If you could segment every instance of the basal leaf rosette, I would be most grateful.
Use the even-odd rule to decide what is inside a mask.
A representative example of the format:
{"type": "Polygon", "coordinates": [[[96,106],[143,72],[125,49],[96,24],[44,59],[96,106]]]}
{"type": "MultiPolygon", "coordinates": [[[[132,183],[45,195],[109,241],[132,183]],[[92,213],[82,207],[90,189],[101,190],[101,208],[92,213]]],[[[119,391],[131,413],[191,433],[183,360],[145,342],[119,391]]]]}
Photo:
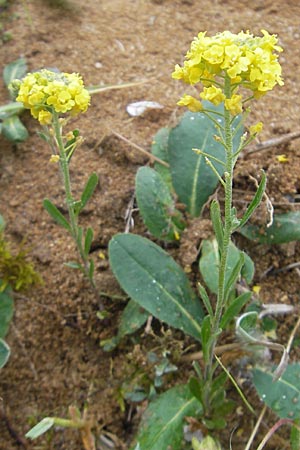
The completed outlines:
{"type": "MultiPolygon", "coordinates": [[[[196,38],[192,41],[190,49],[187,53],[183,67],[176,65],[172,77],[181,80],[190,85],[201,83],[203,87],[200,98],[212,102],[215,106],[224,101],[225,108],[234,116],[242,112],[243,103],[252,98],[259,98],[274,88],[275,84],[284,85],[281,75],[281,67],[278,61],[278,55],[283,49],[277,45],[277,35],[271,35],[266,31],[262,29],[262,37],[254,36],[247,31],[234,34],[229,31],[219,33],[212,37],[206,36],[206,32],[200,32],[196,38]],[[230,81],[230,90],[225,90],[225,83],[226,79],[230,81]],[[245,97],[245,90],[250,92],[245,97]]],[[[184,95],[178,104],[186,106],[194,112],[203,110],[201,101],[189,95],[184,95]]]]}
{"type": "Polygon", "coordinates": [[[28,74],[22,81],[16,79],[13,83],[13,87],[18,89],[18,94],[16,101],[23,103],[24,107],[30,110],[33,117],[39,120],[42,125],[49,125],[52,121],[52,116],[54,112],[61,114],[68,113],[75,115],[86,111],[90,103],[90,94],[84,86],[82,78],[79,74],[73,73],[63,73],[51,71],[43,68],[41,71],[28,74]]]}

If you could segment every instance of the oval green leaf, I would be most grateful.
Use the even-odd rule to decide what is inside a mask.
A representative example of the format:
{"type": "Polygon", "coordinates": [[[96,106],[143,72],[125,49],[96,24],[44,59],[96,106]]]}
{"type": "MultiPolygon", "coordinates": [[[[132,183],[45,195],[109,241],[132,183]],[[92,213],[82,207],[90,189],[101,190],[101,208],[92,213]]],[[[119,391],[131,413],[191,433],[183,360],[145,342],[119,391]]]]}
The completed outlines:
{"type": "Polygon", "coordinates": [[[253,370],[253,383],[262,401],[274,411],[280,418],[299,419],[300,417],[300,386],[299,381],[300,367],[300,363],[295,363],[287,366],[285,371],[280,378],[276,381],[273,380],[273,373],[269,372],[265,372],[257,368],[253,370]]]}
{"type": "Polygon", "coordinates": [[[169,255],[153,242],[134,234],[118,234],[113,237],[109,244],[109,253],[110,263],[114,274],[125,292],[138,304],[160,320],[172,326],[181,330],[199,340],[201,339],[201,321],[204,315],[199,300],[191,288],[188,278],[181,268],[169,255]]]}
{"type": "Polygon", "coordinates": [[[139,209],[145,223],[152,235],[160,239],[173,241],[174,240],[179,239],[179,229],[177,225],[182,221],[181,226],[181,230],[184,226],[181,213],[175,208],[175,204],[168,187],[159,173],[148,167],[141,167],[138,171],[136,177],[136,198],[139,209]],[[176,219],[176,224],[174,223],[176,219]]]}
{"type": "Polygon", "coordinates": [[[16,143],[21,142],[27,139],[28,137],[28,132],[27,130],[17,115],[12,115],[4,120],[2,124],[2,126],[1,133],[9,140],[16,143]]]}
{"type": "Polygon", "coordinates": [[[4,367],[8,360],[10,355],[10,348],[6,342],[2,339],[0,339],[0,369],[4,367]]]}
{"type": "MultiPolygon", "coordinates": [[[[207,164],[203,155],[200,155],[193,151],[194,148],[201,150],[224,163],[225,161],[225,151],[223,146],[215,140],[214,136],[218,134],[214,122],[207,117],[204,113],[196,113],[186,112],[177,126],[170,131],[168,143],[168,150],[170,167],[173,185],[180,201],[186,205],[189,212],[193,217],[199,216],[205,203],[214,191],[219,181],[218,177],[207,164]]],[[[234,151],[237,150],[243,130],[243,126],[239,126],[234,137],[234,151]]],[[[219,175],[222,176],[224,171],[224,165],[212,159],[211,161],[219,175]]],[[[217,107],[206,101],[205,107],[218,112],[223,113],[223,106],[222,104],[217,107]]],[[[237,116],[233,123],[233,133],[235,128],[240,123],[241,117],[237,116]]],[[[223,119],[219,116],[212,114],[213,117],[223,125],[223,119]]]]}
{"type": "Polygon", "coordinates": [[[252,224],[247,224],[237,231],[247,238],[263,244],[278,244],[287,243],[292,241],[296,241],[300,240],[300,211],[283,214],[274,215],[273,223],[270,227],[264,226],[260,227],[252,224]]]}
{"type": "Polygon", "coordinates": [[[184,419],[188,416],[196,416],[202,413],[202,405],[193,395],[187,385],[179,385],[170,389],[161,395],[150,404],[143,416],[141,425],[137,437],[137,443],[134,449],[149,450],[160,450],[165,449],[180,450],[182,447],[183,432],[185,423],[184,419]]]}
{"type": "Polygon", "coordinates": [[[24,58],[20,58],[6,65],[3,70],[3,78],[6,86],[8,87],[11,82],[16,79],[20,79],[21,78],[26,74],[27,70],[26,62],[24,58]]]}

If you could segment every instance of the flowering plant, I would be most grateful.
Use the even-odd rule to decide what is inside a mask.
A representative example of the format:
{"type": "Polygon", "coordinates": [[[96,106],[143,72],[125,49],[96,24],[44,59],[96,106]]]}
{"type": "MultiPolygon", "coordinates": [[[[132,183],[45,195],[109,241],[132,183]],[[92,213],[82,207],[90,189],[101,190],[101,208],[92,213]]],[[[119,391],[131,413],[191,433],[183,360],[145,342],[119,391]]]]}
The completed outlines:
{"type": "MultiPolygon", "coordinates": [[[[180,236],[178,224],[174,222],[175,209],[165,183],[171,183],[181,204],[185,204],[191,216],[198,217],[204,204],[198,201],[199,190],[205,191],[209,179],[205,173],[201,180],[202,162],[206,160],[209,170],[219,182],[226,194],[223,209],[216,196],[209,206],[215,239],[204,242],[199,268],[206,285],[198,283],[200,300],[193,291],[186,274],[171,257],[153,242],[130,233],[116,235],[111,240],[109,250],[111,267],[122,287],[133,301],[152,315],[191,336],[201,344],[202,366],[194,362],[196,376],[191,378],[187,384],[173,387],[154,400],[145,412],[137,439],[135,450],[171,447],[180,450],[184,428],[182,424],[187,416],[196,416],[209,431],[226,427],[226,415],[233,407],[232,401],[226,399],[225,383],[229,372],[215,355],[220,337],[249,301],[252,292],[237,293],[234,286],[241,277],[252,279],[253,264],[244,252],[237,249],[231,239],[233,232],[241,230],[246,224],[261,201],[265,191],[266,177],[263,171],[256,193],[243,214],[238,214],[232,202],[233,171],[241,150],[262,130],[262,122],[250,126],[248,132],[243,133],[243,123],[249,111],[244,108],[251,100],[260,98],[277,85],[283,85],[278,55],[283,50],[277,44],[277,37],[263,30],[263,37],[256,37],[248,32],[233,33],[226,31],[209,38],[203,31],[193,41],[183,66],[176,65],[172,77],[191,85],[201,85],[199,98],[186,94],[177,102],[181,106],[186,106],[190,111],[168,135],[167,144],[162,146],[160,155],[168,155],[169,159],[164,159],[170,172],[159,176],[149,169],[141,171],[137,179],[137,200],[144,208],[144,214],[157,237],[179,240],[180,236]],[[160,213],[160,224],[153,224],[154,210],[160,213]],[[197,144],[191,147],[191,134],[197,137],[197,144]],[[147,205],[141,202],[149,190],[153,195],[147,197],[147,205]],[[202,128],[200,133],[191,132],[193,126],[202,128]],[[148,214],[150,202],[155,205],[148,214]],[[218,373],[220,365],[225,371],[218,373]],[[191,175],[188,181],[185,177],[187,173],[191,175]]],[[[236,324],[237,334],[252,343],[248,328],[254,328],[257,313],[251,312],[250,316],[243,314],[236,324]]],[[[207,448],[205,440],[200,444],[195,435],[192,439],[193,449],[207,448]]],[[[255,345],[265,345],[258,338],[255,345]]],[[[251,437],[246,450],[251,446],[251,437]]]]}
{"type": "Polygon", "coordinates": [[[69,219],[69,221],[48,198],[44,200],[44,207],[56,222],[65,228],[71,235],[77,248],[81,262],[71,262],[66,265],[81,270],[88,278],[95,293],[99,296],[94,280],[94,265],[93,260],[89,258],[89,254],[93,237],[93,229],[88,227],[85,233],[78,223],[78,216],[92,195],[98,182],[97,174],[93,173],[89,178],[79,200],[75,200],[72,193],[69,169],[69,164],[74,151],[83,141],[77,129],[64,134],[63,127],[68,123],[68,115],[73,116],[86,111],[90,103],[90,95],[84,84],[80,75],[75,73],[61,73],[44,69],[38,72],[29,73],[21,80],[14,80],[11,84],[11,89],[18,92],[16,100],[22,103],[25,109],[29,109],[33,117],[37,119],[45,130],[41,135],[49,145],[52,151],[51,162],[58,162],[62,176],[65,190],[65,196],[69,219]]]}

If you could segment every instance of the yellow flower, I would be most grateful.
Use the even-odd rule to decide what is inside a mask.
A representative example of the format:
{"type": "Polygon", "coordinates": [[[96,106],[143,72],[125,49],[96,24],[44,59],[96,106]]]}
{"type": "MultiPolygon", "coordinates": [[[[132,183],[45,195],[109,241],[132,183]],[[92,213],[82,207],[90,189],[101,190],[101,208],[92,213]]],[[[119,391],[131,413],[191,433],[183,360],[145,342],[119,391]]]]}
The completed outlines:
{"type": "Polygon", "coordinates": [[[285,154],[280,154],[282,155],[277,155],[276,158],[277,159],[279,163],[287,163],[289,160],[286,156],[285,154]]]}
{"type": "Polygon", "coordinates": [[[202,110],[203,108],[203,107],[200,101],[189,95],[185,94],[177,103],[177,105],[182,106],[187,106],[190,111],[193,112],[198,112],[202,110]]]}
{"type": "Polygon", "coordinates": [[[19,84],[19,91],[16,100],[23,103],[24,107],[30,109],[33,116],[39,120],[41,124],[50,124],[51,109],[58,113],[65,113],[69,112],[73,115],[86,111],[90,103],[90,94],[84,87],[83,81],[79,74],[59,73],[44,69],[39,72],[30,73],[21,81],[17,83],[13,82],[15,86],[19,84]]]}
{"type": "Polygon", "coordinates": [[[225,108],[230,111],[230,113],[234,116],[239,114],[242,113],[242,96],[234,93],[230,99],[225,99],[224,105],[225,103],[225,108]]]}
{"type": "MultiPolygon", "coordinates": [[[[251,90],[255,98],[265,95],[267,91],[272,90],[276,84],[283,85],[281,74],[281,67],[278,61],[278,53],[282,51],[281,47],[277,45],[277,35],[271,35],[266,31],[262,29],[262,37],[254,36],[247,31],[236,34],[226,31],[211,37],[206,36],[206,32],[200,32],[192,42],[183,66],[176,65],[172,77],[176,79],[182,79],[185,83],[192,84],[201,83],[204,87],[224,90],[224,78],[229,77],[232,85],[231,98],[227,103],[232,114],[238,114],[237,110],[241,110],[241,103],[236,100],[237,85],[240,85],[246,89],[251,90]]],[[[212,101],[216,105],[220,103],[219,98],[214,96],[213,92],[204,90],[202,98],[212,101]]]]}
{"type": "Polygon", "coordinates": [[[203,91],[200,95],[201,98],[209,101],[215,105],[219,105],[221,102],[225,100],[225,96],[220,88],[218,88],[214,86],[209,86],[211,87],[204,87],[203,91]]]}
{"type": "Polygon", "coordinates": [[[250,126],[249,130],[251,135],[255,135],[261,132],[263,128],[263,123],[261,122],[259,122],[254,125],[250,126]]]}
{"type": "Polygon", "coordinates": [[[49,162],[53,163],[57,163],[59,161],[60,157],[59,155],[51,155],[49,162]]]}

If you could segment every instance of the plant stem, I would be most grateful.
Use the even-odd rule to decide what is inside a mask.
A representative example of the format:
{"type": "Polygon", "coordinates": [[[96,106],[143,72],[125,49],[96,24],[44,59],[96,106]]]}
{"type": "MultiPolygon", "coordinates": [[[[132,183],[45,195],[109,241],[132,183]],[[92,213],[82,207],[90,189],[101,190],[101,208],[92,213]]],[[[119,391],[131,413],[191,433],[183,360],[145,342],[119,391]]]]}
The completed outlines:
{"type": "Polygon", "coordinates": [[[82,268],[85,275],[88,279],[92,288],[99,300],[99,305],[100,309],[104,309],[100,300],[100,296],[95,284],[93,277],[90,274],[90,264],[88,259],[85,254],[82,242],[82,234],[79,229],[78,225],[77,216],[74,210],[74,200],[71,189],[71,185],[69,169],[69,165],[62,138],[61,127],[58,115],[54,110],[53,113],[53,126],[56,142],[59,152],[60,159],[59,160],[65,191],[66,201],[68,211],[71,234],[82,262],[82,268]]]}
{"type": "MultiPolygon", "coordinates": [[[[225,294],[225,280],[229,246],[231,240],[232,228],[232,216],[231,212],[232,208],[232,194],[233,172],[234,165],[233,150],[233,139],[231,127],[231,116],[229,111],[224,107],[224,111],[225,149],[226,155],[225,172],[224,176],[225,180],[225,184],[224,188],[225,194],[223,242],[222,248],[219,249],[220,254],[220,258],[217,299],[214,316],[211,325],[211,341],[209,351],[209,357],[206,364],[204,376],[207,383],[206,396],[204,400],[206,408],[209,410],[209,404],[210,388],[214,371],[214,353],[218,338],[221,318],[226,301],[225,294]]],[[[225,76],[224,93],[227,99],[231,97],[231,90],[230,79],[228,75],[225,76]]]]}

